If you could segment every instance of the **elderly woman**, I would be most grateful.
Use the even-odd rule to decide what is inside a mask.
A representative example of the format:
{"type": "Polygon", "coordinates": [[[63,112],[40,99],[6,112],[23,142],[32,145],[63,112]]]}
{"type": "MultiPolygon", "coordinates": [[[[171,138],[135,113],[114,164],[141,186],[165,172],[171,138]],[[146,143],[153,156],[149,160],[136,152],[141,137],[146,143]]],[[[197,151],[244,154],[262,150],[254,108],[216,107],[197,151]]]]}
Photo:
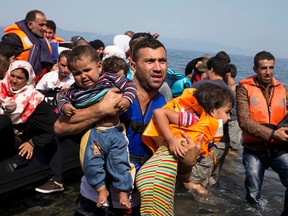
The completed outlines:
{"type": "MultiPolygon", "coordinates": [[[[51,156],[51,152],[56,152],[57,147],[55,147],[54,136],[54,123],[57,117],[51,107],[46,103],[42,94],[36,90],[34,81],[35,75],[33,68],[27,61],[19,61],[21,60],[12,62],[4,78],[0,82],[0,102],[1,112],[0,125],[5,122],[5,127],[0,129],[0,136],[1,138],[5,137],[6,144],[1,142],[1,148],[4,150],[0,152],[0,160],[10,157],[17,154],[23,160],[27,160],[32,158],[35,151],[43,151],[47,155],[51,156]]],[[[59,173],[54,175],[58,177],[58,182],[61,181],[61,173],[59,173]]],[[[52,169],[52,174],[54,173],[52,169]]]]}

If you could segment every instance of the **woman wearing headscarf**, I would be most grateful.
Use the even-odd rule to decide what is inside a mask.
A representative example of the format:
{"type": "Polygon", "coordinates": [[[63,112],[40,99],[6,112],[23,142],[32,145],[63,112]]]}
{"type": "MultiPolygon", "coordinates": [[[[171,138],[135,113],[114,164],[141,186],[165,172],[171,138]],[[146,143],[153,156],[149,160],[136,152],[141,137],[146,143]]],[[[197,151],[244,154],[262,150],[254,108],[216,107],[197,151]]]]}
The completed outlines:
{"type": "Polygon", "coordinates": [[[12,63],[11,64],[5,76],[0,83],[0,108],[1,106],[0,114],[8,116],[12,123],[9,127],[1,128],[0,133],[1,138],[13,135],[7,139],[10,143],[2,143],[1,146],[5,150],[0,152],[0,158],[3,159],[3,157],[13,155],[15,146],[19,149],[19,155],[27,159],[31,159],[33,155],[34,149],[39,147],[42,148],[53,140],[54,134],[53,125],[56,120],[56,116],[54,112],[44,100],[44,96],[35,89],[35,82],[34,84],[35,74],[33,68],[27,61],[18,60],[12,63]],[[14,135],[11,130],[15,132],[20,139],[15,140],[14,135]],[[10,130],[10,134],[6,132],[10,130]]]}

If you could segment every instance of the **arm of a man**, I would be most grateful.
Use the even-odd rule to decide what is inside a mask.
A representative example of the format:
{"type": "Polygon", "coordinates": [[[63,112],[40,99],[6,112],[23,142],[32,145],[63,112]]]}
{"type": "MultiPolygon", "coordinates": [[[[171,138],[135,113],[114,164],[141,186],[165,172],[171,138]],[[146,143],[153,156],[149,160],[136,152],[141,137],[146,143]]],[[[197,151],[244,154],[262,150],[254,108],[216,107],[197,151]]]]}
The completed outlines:
{"type": "Polygon", "coordinates": [[[239,125],[242,130],[248,132],[253,135],[257,137],[259,137],[267,141],[270,137],[272,133],[273,130],[256,122],[255,120],[251,119],[249,109],[250,111],[249,104],[248,93],[246,89],[242,86],[238,86],[237,89],[236,93],[237,111],[239,125]]]}
{"type": "Polygon", "coordinates": [[[64,115],[60,115],[54,125],[54,130],[57,135],[62,136],[67,135],[78,134],[84,131],[90,127],[105,116],[112,115],[116,115],[117,111],[118,111],[115,107],[117,101],[118,101],[122,98],[121,94],[116,93],[120,91],[116,88],[115,88],[108,91],[104,97],[103,100],[90,106],[86,108],[81,109],[77,109],[75,114],[70,117],[64,115]]]}

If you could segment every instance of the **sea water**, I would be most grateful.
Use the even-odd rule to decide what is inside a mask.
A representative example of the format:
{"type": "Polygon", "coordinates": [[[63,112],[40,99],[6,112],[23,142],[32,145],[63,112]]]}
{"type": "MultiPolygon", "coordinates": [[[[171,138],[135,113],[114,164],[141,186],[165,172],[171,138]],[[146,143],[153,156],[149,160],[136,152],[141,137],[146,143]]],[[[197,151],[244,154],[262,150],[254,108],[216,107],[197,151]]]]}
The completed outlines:
{"type": "MultiPolygon", "coordinates": [[[[169,68],[170,68],[176,72],[183,73],[185,74],[185,68],[188,62],[196,58],[203,56],[206,54],[213,56],[217,53],[202,52],[196,51],[180,50],[168,49],[168,64],[169,68]]],[[[238,82],[242,79],[255,74],[253,70],[254,60],[254,56],[234,55],[228,53],[231,59],[231,63],[235,64],[237,68],[236,82],[238,82]]],[[[274,77],[287,86],[288,86],[288,60],[284,59],[276,58],[275,69],[275,73],[274,77]]]]}
{"type": "MultiPolygon", "coordinates": [[[[180,183],[177,182],[175,196],[175,216],[198,216],[202,215],[217,216],[227,215],[256,216],[279,216],[283,210],[284,194],[285,190],[280,181],[278,176],[270,169],[266,170],[262,191],[262,197],[261,208],[252,208],[245,200],[246,193],[244,185],[245,174],[242,162],[242,149],[240,149],[237,156],[227,156],[221,173],[219,182],[215,187],[210,189],[211,195],[204,198],[190,192],[185,191],[180,183]]],[[[11,215],[26,216],[30,215],[61,216],[68,216],[73,215],[73,210],[75,206],[75,201],[79,192],[79,187],[81,175],[81,169],[75,172],[65,173],[64,178],[65,190],[63,193],[44,195],[34,191],[34,187],[39,185],[39,183],[21,190],[14,191],[10,198],[1,201],[0,206],[0,215],[11,215]]],[[[193,59],[207,54],[214,55],[216,53],[209,53],[192,51],[174,50],[168,50],[168,64],[171,69],[179,72],[184,73],[187,63],[193,59]]],[[[237,82],[244,78],[254,74],[253,69],[253,57],[249,56],[234,55],[230,54],[232,62],[237,66],[238,72],[236,79],[237,82]]],[[[282,59],[276,59],[275,74],[276,78],[286,85],[288,84],[288,70],[287,66],[288,60],[282,59]]]]}
{"type": "MultiPolygon", "coordinates": [[[[238,215],[245,216],[251,215],[276,216],[280,215],[283,209],[285,189],[281,183],[277,174],[270,168],[266,170],[262,189],[261,208],[252,208],[245,200],[246,193],[244,185],[245,173],[242,161],[242,148],[238,151],[239,156],[235,157],[228,155],[225,162],[220,178],[219,182],[214,188],[210,189],[212,195],[204,198],[192,193],[188,193],[183,190],[183,187],[179,186],[175,196],[175,215],[238,215]]],[[[168,50],[168,62],[169,68],[178,72],[185,73],[185,68],[188,62],[195,58],[208,54],[214,57],[215,53],[210,53],[190,51],[168,50]]],[[[237,72],[236,81],[237,83],[241,80],[256,73],[253,70],[254,60],[253,56],[234,55],[230,53],[231,63],[235,64],[237,68],[237,72]]],[[[288,86],[288,60],[276,58],[275,71],[274,77],[287,86],[288,86]]]]}

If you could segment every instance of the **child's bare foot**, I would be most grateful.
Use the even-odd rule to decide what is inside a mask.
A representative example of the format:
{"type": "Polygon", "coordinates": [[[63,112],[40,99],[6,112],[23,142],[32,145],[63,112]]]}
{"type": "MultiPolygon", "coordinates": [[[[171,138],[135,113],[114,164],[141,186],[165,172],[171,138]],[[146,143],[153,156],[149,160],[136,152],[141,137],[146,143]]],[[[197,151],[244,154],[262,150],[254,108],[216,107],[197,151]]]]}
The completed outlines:
{"type": "Polygon", "coordinates": [[[125,191],[120,191],[119,194],[119,200],[121,205],[128,209],[131,208],[131,204],[129,200],[129,193],[125,191]]]}
{"type": "Polygon", "coordinates": [[[183,183],[185,188],[189,191],[192,190],[197,192],[198,194],[203,195],[207,195],[209,194],[208,190],[201,185],[202,184],[197,184],[192,182],[186,183],[185,182],[183,183]]]}
{"type": "Polygon", "coordinates": [[[105,204],[107,200],[107,198],[109,194],[109,193],[105,186],[104,185],[104,189],[103,186],[96,190],[98,192],[98,196],[97,207],[100,207],[104,205],[102,204],[105,204]]]}

